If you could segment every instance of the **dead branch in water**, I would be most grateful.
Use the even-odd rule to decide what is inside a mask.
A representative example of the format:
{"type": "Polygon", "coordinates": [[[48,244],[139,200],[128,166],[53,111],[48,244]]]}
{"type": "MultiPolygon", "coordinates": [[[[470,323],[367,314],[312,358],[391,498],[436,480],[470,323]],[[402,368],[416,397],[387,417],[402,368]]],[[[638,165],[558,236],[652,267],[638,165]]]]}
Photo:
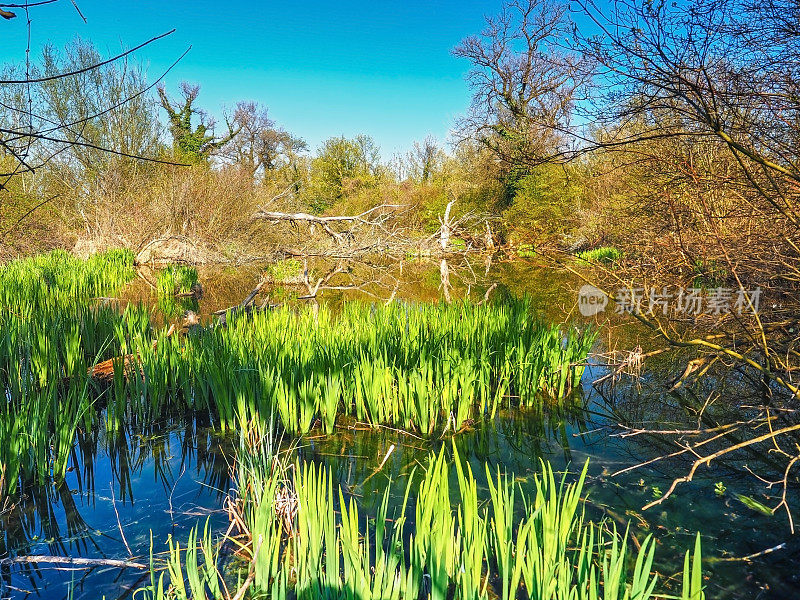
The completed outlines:
{"type": "Polygon", "coordinates": [[[21,556],[4,558],[0,559],[0,565],[15,564],[36,564],[40,563],[51,564],[62,564],[83,566],[88,567],[107,566],[123,568],[148,569],[148,565],[128,560],[107,559],[99,558],[85,558],[62,556],[45,556],[36,555],[32,556],[21,556]]]}

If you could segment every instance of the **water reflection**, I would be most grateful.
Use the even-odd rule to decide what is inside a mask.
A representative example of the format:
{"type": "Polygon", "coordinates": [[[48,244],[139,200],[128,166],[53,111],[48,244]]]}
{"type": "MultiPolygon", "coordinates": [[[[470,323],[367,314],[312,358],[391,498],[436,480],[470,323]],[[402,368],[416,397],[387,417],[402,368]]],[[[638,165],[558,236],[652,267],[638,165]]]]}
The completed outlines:
{"type": "MultiPolygon", "coordinates": [[[[410,477],[418,477],[430,452],[453,446],[462,459],[469,462],[481,487],[486,485],[484,465],[514,472],[521,487],[530,486],[541,459],[549,460],[557,471],[574,473],[590,458],[588,517],[612,519],[620,528],[630,521],[632,534],[640,539],[653,532],[659,540],[658,569],[667,575],[677,572],[695,531],[702,531],[706,566],[713,576],[708,598],[785,598],[794,596],[799,582],[794,562],[800,558],[800,544],[790,537],[784,518],[757,513],[740,502],[735,494],[749,495],[775,506],[780,491],[753,487],[754,479],[742,470],[742,459],[717,461],[662,505],[643,512],[640,508],[665,491],[674,478],[685,474],[691,452],[648,464],[646,469],[614,473],[675,451],[675,446],[661,435],[625,435],[626,429],[715,427],[762,411],[763,397],[753,398],[748,375],[713,371],[702,381],[669,391],[685,363],[685,356],[667,352],[649,358],[642,378],[614,377],[598,387],[591,384],[609,371],[595,362],[584,374],[583,387],[568,408],[501,412],[494,420],[479,422],[452,439],[427,439],[388,428],[371,429],[344,421],[333,436],[311,435],[299,443],[299,456],[331,466],[336,480],[367,515],[373,514],[387,484],[398,505],[410,477]],[[747,562],[731,560],[785,543],[782,549],[747,562]],[[716,484],[721,482],[728,491],[718,495],[716,484]]],[[[137,422],[111,432],[101,426],[78,431],[65,483],[57,487],[23,486],[14,504],[0,509],[0,557],[42,554],[119,558],[128,556],[125,540],[136,556],[147,557],[152,529],[155,551],[162,551],[168,533],[184,537],[190,527],[210,515],[217,531],[224,531],[228,520],[221,510],[236,440],[214,434],[201,416],[181,414],[162,422],[137,422]]],[[[578,283],[570,273],[518,263],[469,261],[458,257],[442,263],[406,260],[399,263],[378,259],[371,262],[308,260],[309,282],[320,282],[313,299],[335,305],[345,299],[439,301],[466,298],[479,301],[490,291],[492,301],[528,293],[544,318],[561,323],[573,317],[578,283]]],[[[0,597],[35,595],[48,598],[76,598],[123,597],[142,583],[139,571],[100,568],[63,571],[44,564],[0,564],[0,597]]],[[[206,320],[216,311],[239,304],[259,282],[262,267],[251,265],[236,269],[200,270],[206,294],[197,309],[206,320]]],[[[605,323],[597,351],[643,346],[645,352],[658,347],[650,334],[634,324],[622,326],[616,321],[605,323]]],[[[774,479],[781,467],[770,453],[753,447],[744,460],[748,468],[766,479],[774,479]]],[[[279,303],[310,295],[302,283],[295,287],[277,284],[265,292],[265,301],[279,303]]],[[[154,302],[149,287],[133,285],[124,299],[154,302]]],[[[730,432],[719,443],[736,443],[736,432],[730,432]]]]}
{"type": "MultiPolygon", "coordinates": [[[[102,558],[128,558],[128,544],[133,553],[147,562],[151,529],[158,552],[169,533],[184,535],[198,520],[210,515],[220,528],[227,520],[220,510],[224,496],[230,488],[229,466],[232,454],[231,441],[189,419],[179,422],[154,423],[144,432],[119,431],[105,432],[100,428],[79,432],[67,478],[58,486],[23,486],[13,504],[0,511],[0,557],[11,557],[36,555],[102,558]]],[[[34,594],[42,597],[65,598],[84,590],[94,597],[115,596],[142,576],[139,572],[101,567],[90,569],[65,568],[59,564],[0,564],[0,597],[34,594]],[[107,579],[111,571],[116,579],[107,579]]]]}

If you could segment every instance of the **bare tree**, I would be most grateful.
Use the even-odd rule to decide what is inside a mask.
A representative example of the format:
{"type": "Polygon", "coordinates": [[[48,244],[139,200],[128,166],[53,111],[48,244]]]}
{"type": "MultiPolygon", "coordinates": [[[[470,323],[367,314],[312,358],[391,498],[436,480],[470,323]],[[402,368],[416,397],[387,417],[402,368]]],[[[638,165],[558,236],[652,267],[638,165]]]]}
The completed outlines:
{"type": "MultiPolygon", "coordinates": [[[[0,125],[0,190],[4,197],[0,201],[0,240],[5,241],[8,235],[42,207],[61,196],[34,187],[27,179],[51,166],[56,159],[63,164],[92,152],[99,155],[159,162],[142,145],[120,136],[110,135],[115,119],[122,119],[126,110],[138,104],[152,87],[140,79],[124,89],[116,88],[109,96],[101,95],[94,104],[83,103],[80,109],[68,106],[64,101],[86,99],[86,95],[66,96],[59,107],[47,102],[48,92],[60,86],[65,87],[82,78],[91,79],[104,69],[126,70],[125,62],[131,54],[152,43],[171,34],[174,29],[105,60],[95,54],[84,53],[79,64],[58,64],[52,61],[49,68],[40,69],[31,61],[30,42],[25,50],[26,59],[19,68],[6,68],[0,79],[0,109],[3,113],[0,125]],[[109,123],[111,128],[101,131],[109,123]]],[[[57,0],[4,6],[21,10],[29,17],[29,11],[57,0]]],[[[16,11],[4,11],[2,16],[7,19],[15,17],[16,11]]],[[[29,40],[32,19],[26,18],[29,40]]],[[[77,4],[73,1],[73,5],[81,17],[77,4]]]]}
{"type": "Polygon", "coordinates": [[[429,182],[444,160],[444,153],[433,136],[428,136],[421,142],[415,141],[411,150],[408,154],[409,174],[415,180],[424,183],[429,182]]]}
{"type": "Polygon", "coordinates": [[[238,102],[232,118],[228,119],[236,133],[222,148],[220,153],[226,161],[236,164],[245,169],[254,176],[258,173],[265,174],[279,169],[294,161],[299,153],[308,148],[304,141],[277,127],[275,123],[268,115],[268,109],[255,102],[238,102]]]}
{"type": "Polygon", "coordinates": [[[676,444],[675,456],[693,456],[696,460],[651,507],[666,500],[681,482],[690,481],[700,467],[749,451],[769,452],[779,467],[777,476],[758,475],[768,486],[784,486],[783,501],[773,509],[787,509],[786,489],[797,481],[792,473],[800,459],[794,404],[800,393],[797,383],[799,327],[796,298],[800,282],[800,221],[796,203],[800,197],[800,38],[797,3],[780,0],[696,0],[674,3],[627,0],[600,7],[590,0],[576,1],[600,34],[578,38],[577,46],[597,69],[596,76],[606,90],[578,108],[591,130],[557,128],[560,133],[579,138],[582,152],[591,151],[620,171],[618,178],[626,180],[629,214],[646,227],[631,232],[627,240],[640,265],[606,275],[609,284],[645,298],[641,306],[628,306],[630,314],[669,344],[695,356],[675,380],[673,391],[709,374],[751,385],[754,392],[740,406],[749,417],[728,423],[703,410],[695,432],[650,432],[676,444]],[[683,315],[663,310],[646,300],[662,293],[664,284],[685,281],[687,276],[713,278],[708,296],[728,289],[760,293],[761,303],[750,301],[739,314],[725,311],[688,320],[683,315]]]}
{"type": "Polygon", "coordinates": [[[602,147],[636,151],[635,143],[667,138],[671,139],[712,140],[729,151],[747,185],[747,199],[795,227],[800,226],[796,212],[797,187],[800,183],[800,146],[800,38],[790,16],[798,11],[795,3],[769,1],[757,4],[746,0],[697,1],[673,4],[637,1],[616,2],[612,11],[601,12],[593,2],[577,2],[603,34],[582,40],[582,51],[603,67],[608,93],[602,96],[591,111],[592,122],[605,132],[600,139],[590,140],[602,147]]]}
{"type": "Polygon", "coordinates": [[[470,113],[460,123],[463,137],[475,137],[507,164],[533,165],[550,159],[559,152],[565,140],[560,132],[568,128],[575,103],[579,98],[584,81],[581,56],[561,49],[563,38],[569,31],[565,5],[547,0],[514,0],[505,4],[499,16],[486,19],[487,26],[480,36],[472,36],[463,40],[453,51],[457,57],[465,58],[473,65],[467,77],[474,93],[470,113]]]}

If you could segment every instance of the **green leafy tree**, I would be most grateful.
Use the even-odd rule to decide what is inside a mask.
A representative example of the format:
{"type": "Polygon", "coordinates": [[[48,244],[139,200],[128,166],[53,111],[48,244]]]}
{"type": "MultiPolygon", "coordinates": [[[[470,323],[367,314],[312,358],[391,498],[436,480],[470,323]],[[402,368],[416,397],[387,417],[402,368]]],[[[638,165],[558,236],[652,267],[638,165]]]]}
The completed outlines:
{"type": "Polygon", "coordinates": [[[204,111],[195,106],[195,102],[199,94],[200,86],[182,82],[181,87],[182,102],[175,102],[170,99],[163,86],[157,87],[160,101],[169,118],[169,129],[173,139],[173,146],[175,153],[180,159],[195,163],[207,161],[211,155],[230,142],[241,130],[241,125],[237,130],[231,122],[227,122],[228,134],[222,137],[216,137],[214,130],[215,124],[213,119],[204,111]],[[200,121],[195,127],[192,122],[195,115],[200,121]]]}
{"type": "Polygon", "coordinates": [[[354,138],[336,137],[326,140],[320,148],[311,165],[311,183],[309,191],[309,203],[314,210],[321,211],[329,207],[346,196],[349,192],[376,184],[384,172],[380,161],[379,148],[370,136],[360,135],[354,138]]]}

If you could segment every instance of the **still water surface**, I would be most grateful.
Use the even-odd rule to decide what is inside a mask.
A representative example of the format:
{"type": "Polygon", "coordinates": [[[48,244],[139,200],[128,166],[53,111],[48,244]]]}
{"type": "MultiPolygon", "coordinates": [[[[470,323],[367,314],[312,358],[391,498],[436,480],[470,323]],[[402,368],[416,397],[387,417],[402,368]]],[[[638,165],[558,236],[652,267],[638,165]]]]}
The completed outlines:
{"type": "MultiPolygon", "coordinates": [[[[601,328],[598,345],[573,408],[565,412],[516,411],[499,414],[492,422],[478,423],[453,439],[461,457],[469,460],[480,483],[485,484],[484,463],[513,472],[523,487],[532,486],[541,459],[550,461],[556,470],[573,474],[589,459],[587,514],[593,519],[608,518],[640,540],[650,533],[658,539],[657,568],[665,578],[677,572],[697,530],[702,531],[705,573],[710,576],[707,598],[748,599],[800,597],[800,543],[791,535],[785,513],[768,516],[745,506],[735,494],[749,495],[768,505],[776,506],[780,491],[757,486],[744,467],[765,476],[774,474],[768,456],[752,453],[745,463],[714,463],[662,504],[643,512],[640,508],[667,490],[673,478],[684,475],[690,461],[678,457],[614,476],[616,472],[675,450],[665,440],[649,435],[625,435],[617,423],[661,429],[698,427],[693,408],[708,390],[700,388],[670,394],[668,380],[682,370],[680,358],[666,354],[652,359],[639,380],[624,377],[613,386],[593,387],[593,382],[608,373],[599,355],[610,348],[656,347],[656,342],[642,329],[613,315],[600,314],[592,323],[601,328]],[[782,545],[779,549],[745,562],[740,558],[782,545]]],[[[27,489],[16,505],[0,507],[0,556],[47,555],[123,559],[132,555],[146,563],[152,542],[154,554],[165,551],[168,534],[183,542],[190,528],[209,519],[213,530],[224,533],[229,523],[221,506],[230,486],[228,472],[237,439],[215,435],[199,422],[152,423],[147,431],[81,432],[65,484],[55,489],[27,489]]],[[[309,267],[312,282],[336,271],[323,285],[320,301],[334,306],[346,299],[438,301],[444,297],[480,299],[493,283],[492,299],[524,294],[532,296],[544,317],[556,322],[590,323],[576,312],[577,289],[584,283],[568,273],[525,263],[449,263],[445,273],[439,263],[373,264],[320,262],[309,267]]],[[[429,452],[451,444],[450,440],[428,440],[391,430],[370,431],[358,425],[343,423],[334,436],[312,435],[298,442],[301,457],[329,465],[338,481],[367,514],[374,512],[387,485],[398,505],[412,471],[424,465],[429,452]],[[376,470],[391,447],[395,446],[383,468],[376,470]]],[[[85,569],[66,565],[0,564],[0,598],[127,598],[149,581],[141,570],[104,567],[85,569]]],[[[233,269],[200,271],[206,294],[195,308],[205,321],[216,311],[239,303],[259,281],[259,264],[233,269]]],[[[741,386],[739,381],[710,381],[705,383],[721,392],[722,400],[709,409],[717,418],[735,418],[741,386]]],[[[304,287],[276,286],[269,291],[269,303],[294,302],[308,292],[304,287]]],[[[122,300],[154,303],[147,285],[138,281],[123,292],[122,300]]]]}

